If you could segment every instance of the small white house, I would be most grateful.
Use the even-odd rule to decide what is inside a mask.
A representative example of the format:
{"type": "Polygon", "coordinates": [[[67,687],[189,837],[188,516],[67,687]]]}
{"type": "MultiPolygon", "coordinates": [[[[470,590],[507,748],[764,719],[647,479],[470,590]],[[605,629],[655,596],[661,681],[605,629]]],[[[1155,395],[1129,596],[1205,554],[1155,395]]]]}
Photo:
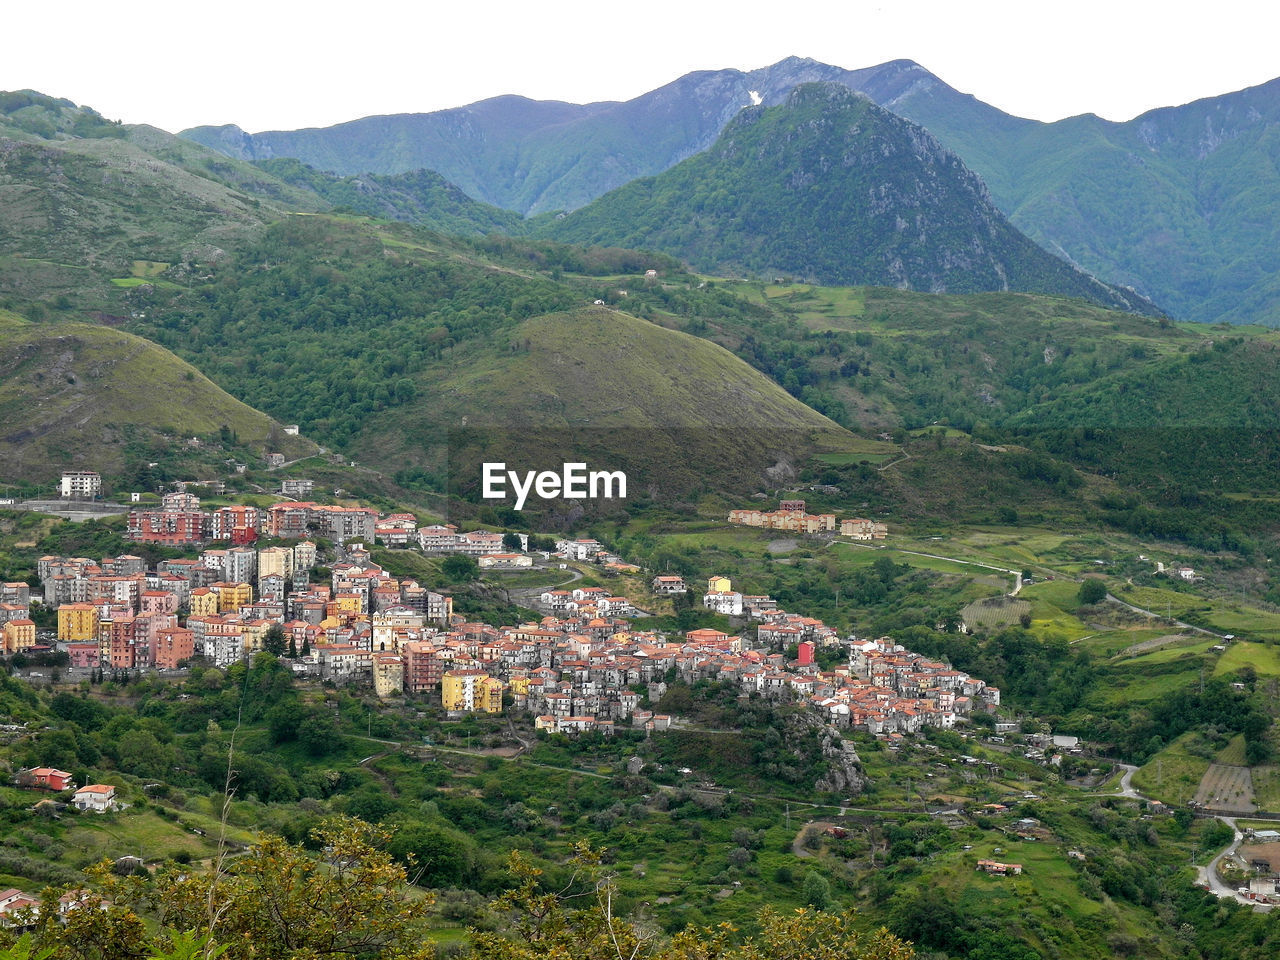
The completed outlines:
{"type": "Polygon", "coordinates": [[[116,809],[115,786],[102,784],[91,784],[83,787],[76,791],[72,798],[72,804],[82,811],[105,812],[116,809]]]}

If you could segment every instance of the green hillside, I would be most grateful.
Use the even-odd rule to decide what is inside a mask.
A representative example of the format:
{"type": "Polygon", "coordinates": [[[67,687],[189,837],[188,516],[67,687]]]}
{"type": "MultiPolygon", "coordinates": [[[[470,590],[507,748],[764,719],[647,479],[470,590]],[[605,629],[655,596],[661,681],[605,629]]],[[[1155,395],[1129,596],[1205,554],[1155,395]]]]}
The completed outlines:
{"type": "Polygon", "coordinates": [[[195,369],[155,344],[119,330],[85,324],[33,324],[0,310],[0,476],[7,480],[48,480],[64,469],[92,469],[110,475],[137,468],[142,461],[172,458],[181,441],[192,437],[216,438],[225,426],[248,448],[263,452],[267,445],[295,456],[313,452],[313,443],[281,435],[278,424],[227,394],[195,369]]]}
{"type": "Polygon", "coordinates": [[[133,277],[136,262],[160,265],[146,275],[159,283],[198,274],[285,209],[311,211],[329,206],[313,192],[295,188],[248,164],[147,126],[130,126],[108,121],[89,108],[27,91],[0,94],[0,295],[12,305],[33,304],[25,312],[37,317],[50,310],[77,317],[103,312],[115,318],[128,311],[109,281],[133,277]]]}
{"type": "MultiPolygon", "coordinates": [[[[447,454],[474,448],[475,430],[509,430],[557,467],[565,450],[595,450],[599,457],[633,464],[665,488],[723,484],[764,485],[762,469],[784,462],[781,475],[794,475],[799,460],[821,447],[855,452],[866,445],[715,344],[610,310],[574,311],[594,299],[573,281],[491,260],[464,243],[410,227],[332,216],[293,216],[274,224],[215,269],[207,282],[133,287],[131,328],[180,353],[249,403],[409,483],[442,488],[447,454]],[[818,444],[807,434],[816,431],[835,438],[818,444]],[[472,431],[465,444],[457,431],[472,431]]],[[[629,253],[602,251],[590,256],[644,264],[629,253]]],[[[490,432],[484,439],[490,449],[504,442],[490,432]]]]}
{"type": "Polygon", "coordinates": [[[421,409],[435,411],[438,425],[450,424],[450,466],[455,491],[464,492],[479,479],[479,462],[500,460],[545,469],[582,457],[593,468],[626,469],[630,481],[660,499],[702,488],[766,488],[794,475],[814,452],[852,456],[885,452],[889,445],[859,439],[809,408],[723,348],[602,306],[533,318],[516,326],[508,336],[519,347],[514,357],[479,357],[427,378],[421,409]]]}
{"type": "Polygon", "coordinates": [[[745,109],[710,149],[657,176],[626,185],[545,228],[547,233],[561,240],[655,249],[681,256],[699,269],[711,272],[786,275],[827,284],[874,284],[929,291],[1017,290],[1074,296],[1116,307],[1142,307],[1138,300],[1099,283],[1049,255],[1011,227],[987,199],[981,182],[928,134],[837,84],[811,84],[798,87],[781,107],[745,109]]]}
{"type": "Polygon", "coordinates": [[[267,172],[294,186],[312,191],[329,205],[374,217],[411,222],[439,232],[461,235],[483,235],[492,233],[521,234],[529,227],[519,214],[474,200],[437,173],[424,169],[397,174],[366,174],[342,177],[321,172],[297,160],[282,158],[261,161],[258,165],[267,172]]]}
{"type": "Polygon", "coordinates": [[[1048,124],[1017,120],[979,102],[969,109],[957,110],[956,99],[929,87],[911,91],[893,102],[894,111],[925,126],[986,180],[996,204],[1029,236],[1097,275],[1133,286],[1181,319],[1280,324],[1276,223],[1280,184],[1275,158],[1280,126],[1280,82],[1273,81],[1257,87],[1149,112],[1122,124],[1087,114],[1048,124]]]}

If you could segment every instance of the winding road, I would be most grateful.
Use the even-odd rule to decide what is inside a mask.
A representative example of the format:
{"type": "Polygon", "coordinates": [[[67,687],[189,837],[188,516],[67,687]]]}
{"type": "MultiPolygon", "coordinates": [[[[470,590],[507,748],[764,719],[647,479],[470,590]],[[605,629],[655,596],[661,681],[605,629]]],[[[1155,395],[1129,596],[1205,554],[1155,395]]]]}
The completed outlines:
{"type": "MultiPolygon", "coordinates": [[[[1236,889],[1223,882],[1218,875],[1218,868],[1224,859],[1234,858],[1244,837],[1234,817],[1220,815],[1216,818],[1228,826],[1233,830],[1233,841],[1212,859],[1208,866],[1197,866],[1197,883],[1219,897],[1232,899],[1261,911],[1269,911],[1273,908],[1269,905],[1260,904],[1240,895],[1236,889]]],[[[1150,800],[1132,787],[1131,780],[1138,767],[1129,764],[1120,763],[1116,764],[1124,770],[1116,795],[1133,799],[1150,800]]]]}

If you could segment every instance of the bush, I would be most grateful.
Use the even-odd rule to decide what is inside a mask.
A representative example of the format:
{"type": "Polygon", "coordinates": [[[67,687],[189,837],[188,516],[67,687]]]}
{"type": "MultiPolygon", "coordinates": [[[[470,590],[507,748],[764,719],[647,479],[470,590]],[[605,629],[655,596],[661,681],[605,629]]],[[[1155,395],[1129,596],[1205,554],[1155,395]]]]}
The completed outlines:
{"type": "Polygon", "coordinates": [[[1108,593],[1105,583],[1100,579],[1089,578],[1083,582],[1076,598],[1081,606],[1087,606],[1094,605],[1103,601],[1108,593]]]}

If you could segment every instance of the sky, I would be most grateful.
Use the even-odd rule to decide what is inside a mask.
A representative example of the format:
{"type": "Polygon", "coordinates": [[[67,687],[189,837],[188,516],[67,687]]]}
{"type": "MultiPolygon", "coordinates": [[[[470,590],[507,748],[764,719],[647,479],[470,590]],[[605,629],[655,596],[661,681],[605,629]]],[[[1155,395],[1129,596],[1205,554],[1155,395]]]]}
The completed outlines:
{"type": "Polygon", "coordinates": [[[199,124],[236,123],[250,132],[328,125],[375,114],[432,111],[507,93],[577,102],[630,99],[696,69],[757,68],[795,54],[854,70],[902,57],[916,61],[951,85],[1011,114],[1049,121],[1086,112],[1125,121],[1147,110],[1217,95],[1280,77],[1280,9],[1258,0],[1219,0],[1211,5],[1167,0],[1080,0],[1062,5],[1026,0],[871,0],[705,3],[694,0],[651,0],[629,4],[578,0],[441,2],[228,0],[199,4],[135,0],[123,5],[90,0],[65,0],[50,7],[26,3],[2,16],[8,40],[0,66],[0,90],[34,89],[93,107],[107,117],[176,131],[199,124]]]}

